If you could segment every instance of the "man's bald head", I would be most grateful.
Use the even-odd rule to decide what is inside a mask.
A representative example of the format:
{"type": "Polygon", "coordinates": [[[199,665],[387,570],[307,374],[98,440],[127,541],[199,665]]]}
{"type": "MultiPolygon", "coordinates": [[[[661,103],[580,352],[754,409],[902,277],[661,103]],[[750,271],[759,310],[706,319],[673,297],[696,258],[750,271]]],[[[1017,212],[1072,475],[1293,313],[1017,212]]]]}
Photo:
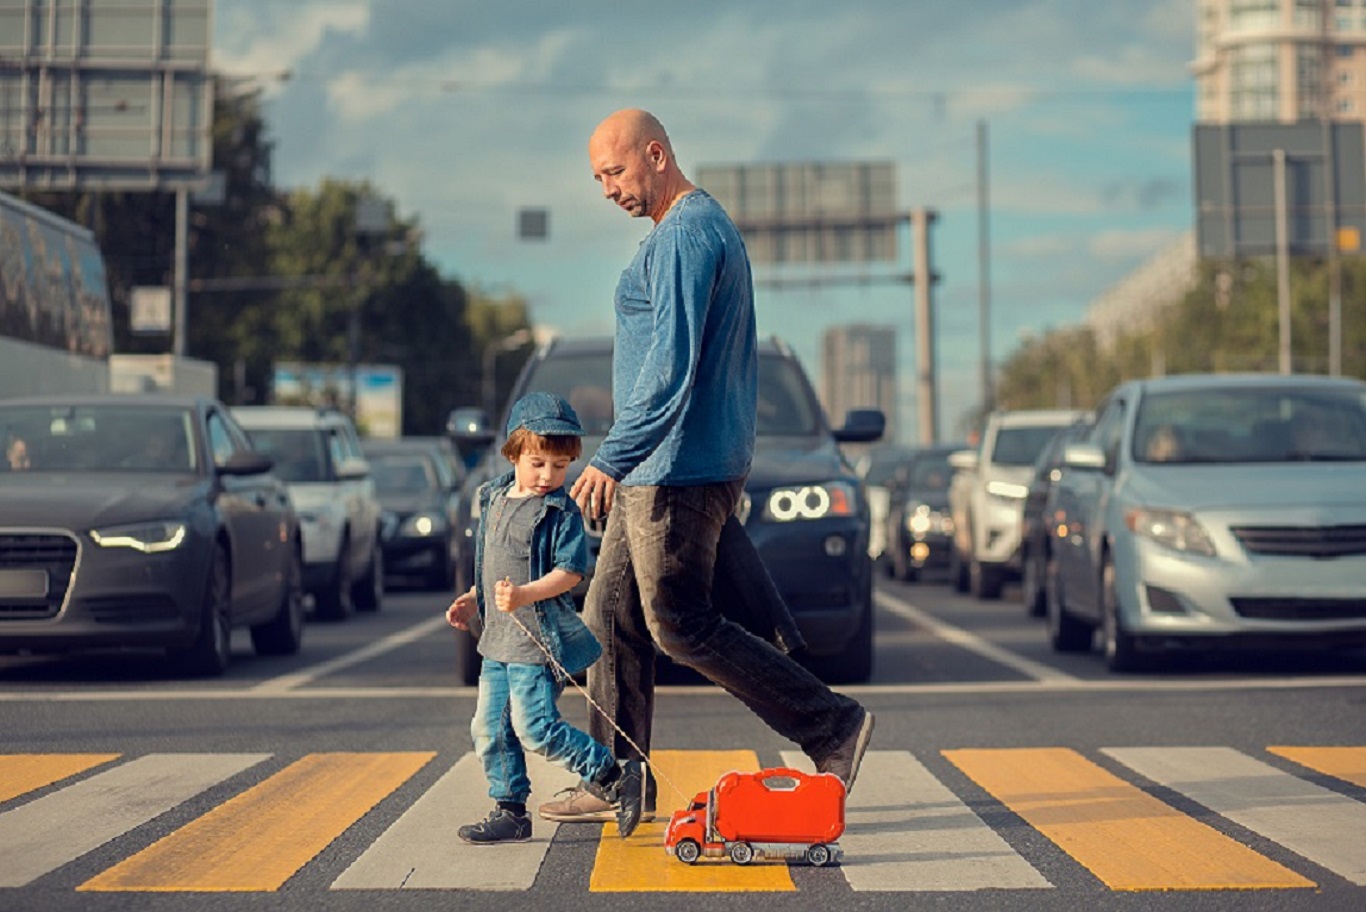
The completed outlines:
{"type": "Polygon", "coordinates": [[[657,223],[678,198],[695,188],[677,167],[668,135],[660,121],[650,113],[639,109],[622,109],[608,116],[595,129],[589,141],[588,152],[595,179],[602,183],[604,195],[635,217],[648,216],[657,223]]]}

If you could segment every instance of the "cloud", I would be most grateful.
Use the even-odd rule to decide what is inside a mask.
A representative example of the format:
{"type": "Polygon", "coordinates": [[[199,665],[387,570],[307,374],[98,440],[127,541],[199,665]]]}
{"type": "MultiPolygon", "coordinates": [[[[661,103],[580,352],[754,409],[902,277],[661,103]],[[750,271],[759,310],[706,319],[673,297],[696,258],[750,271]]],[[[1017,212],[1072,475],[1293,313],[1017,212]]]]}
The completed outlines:
{"type": "Polygon", "coordinates": [[[321,46],[330,36],[338,34],[363,35],[371,21],[369,0],[312,0],[308,2],[253,4],[223,2],[218,4],[214,30],[212,55],[214,68],[226,74],[244,76],[273,74],[297,70],[300,63],[321,46]]]}

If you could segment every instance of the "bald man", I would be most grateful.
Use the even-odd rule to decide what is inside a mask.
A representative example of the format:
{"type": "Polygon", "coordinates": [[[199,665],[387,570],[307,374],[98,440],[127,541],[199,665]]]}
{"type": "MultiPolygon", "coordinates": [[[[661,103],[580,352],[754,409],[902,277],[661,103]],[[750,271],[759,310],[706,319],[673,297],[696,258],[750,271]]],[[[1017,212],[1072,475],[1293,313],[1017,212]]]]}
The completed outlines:
{"type": "MultiPolygon", "coordinates": [[[[588,517],[608,516],[602,545],[586,601],[585,619],[604,647],[604,655],[588,672],[589,697],[603,712],[590,708],[590,732],[623,760],[645,759],[650,751],[656,647],[680,665],[693,668],[741,700],[773,730],[799,745],[821,771],[835,773],[851,788],[872,733],[874,716],[852,699],[836,693],[788,655],[729,619],[712,600],[714,568],[751,559],[754,573],[766,573],[746,535],[721,534],[739,525],[733,517],[753,455],[757,391],[756,331],[750,265],[739,231],[719,204],[683,175],[663,125],[647,111],[620,110],[603,120],[588,142],[590,165],[605,197],[635,218],[649,218],[653,226],[617,285],[613,370],[614,425],[570,492],[588,517]]],[[[614,820],[612,808],[580,786],[566,798],[540,806],[541,817],[562,822],[614,820]]],[[[647,784],[643,820],[653,817],[655,797],[647,784]]]]}

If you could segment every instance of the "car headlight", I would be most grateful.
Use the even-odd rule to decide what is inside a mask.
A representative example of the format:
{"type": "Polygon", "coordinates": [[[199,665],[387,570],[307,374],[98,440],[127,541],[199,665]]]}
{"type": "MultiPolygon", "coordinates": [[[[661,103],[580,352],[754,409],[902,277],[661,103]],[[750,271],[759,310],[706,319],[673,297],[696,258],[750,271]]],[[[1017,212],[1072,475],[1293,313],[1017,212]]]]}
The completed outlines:
{"type": "Polygon", "coordinates": [[[433,512],[424,512],[411,515],[402,522],[399,534],[403,536],[414,537],[424,537],[444,534],[447,524],[445,519],[441,514],[433,512]]]}
{"type": "Polygon", "coordinates": [[[910,505],[905,518],[906,530],[913,534],[920,535],[933,533],[946,534],[952,532],[952,518],[945,513],[935,509],[925,503],[910,505]]]}
{"type": "Polygon", "coordinates": [[[124,547],[147,553],[156,553],[170,551],[180,546],[186,539],[187,530],[184,522],[167,520],[115,526],[90,531],[90,537],[99,546],[109,548],[124,547]]]}
{"type": "Polygon", "coordinates": [[[782,522],[821,519],[830,517],[855,515],[857,508],[857,494],[853,485],[847,482],[835,481],[822,484],[777,488],[770,492],[764,505],[763,516],[766,520],[782,522]]]}
{"type": "Polygon", "coordinates": [[[1190,513],[1161,509],[1134,508],[1125,512],[1126,525],[1134,533],[1152,540],[1176,551],[1212,557],[1217,555],[1214,544],[1196,518],[1190,513]]]}

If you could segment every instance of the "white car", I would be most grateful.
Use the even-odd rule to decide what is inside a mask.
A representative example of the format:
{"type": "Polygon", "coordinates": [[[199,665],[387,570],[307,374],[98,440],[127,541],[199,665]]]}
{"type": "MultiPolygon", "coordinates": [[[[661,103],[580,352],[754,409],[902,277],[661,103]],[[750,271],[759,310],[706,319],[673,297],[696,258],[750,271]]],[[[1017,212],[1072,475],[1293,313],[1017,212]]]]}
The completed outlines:
{"type": "Polygon", "coordinates": [[[1023,510],[1035,460],[1056,432],[1078,420],[1084,413],[1071,409],[996,411],[988,417],[978,450],[961,450],[948,456],[955,473],[950,483],[948,498],[955,538],[950,551],[950,578],[956,589],[984,599],[999,599],[1005,580],[1019,578],[1022,566],[1023,510]]]}
{"type": "Polygon", "coordinates": [[[285,481],[302,526],[304,551],[304,589],[313,596],[317,615],[338,620],[354,610],[372,611],[380,609],[383,591],[383,553],[380,540],[381,506],[354,425],[345,415],[334,410],[281,406],[246,406],[233,408],[233,414],[247,431],[257,449],[274,460],[276,473],[285,481]]]}
{"type": "Polygon", "coordinates": [[[1108,667],[1117,671],[1141,668],[1158,648],[1246,646],[1352,647],[1366,644],[1366,383],[1351,378],[1269,375],[1185,375],[1127,382],[1109,394],[1087,439],[1064,447],[1065,472],[1050,494],[1046,515],[1054,525],[1046,598],[1050,640],[1057,651],[1088,651],[1099,628],[1108,667]]]}

